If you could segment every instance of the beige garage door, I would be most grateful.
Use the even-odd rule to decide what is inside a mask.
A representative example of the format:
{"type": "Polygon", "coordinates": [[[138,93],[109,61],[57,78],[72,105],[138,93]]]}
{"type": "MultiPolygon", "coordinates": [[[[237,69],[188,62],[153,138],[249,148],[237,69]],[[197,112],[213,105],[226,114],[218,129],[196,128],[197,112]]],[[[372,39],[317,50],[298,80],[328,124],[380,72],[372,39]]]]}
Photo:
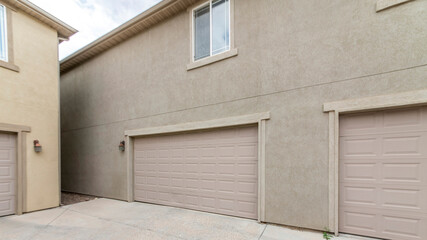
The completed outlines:
{"type": "Polygon", "coordinates": [[[340,232],[397,240],[427,240],[427,107],[398,110],[392,110],[345,116],[340,118],[340,175],[339,228],[340,232]]]}
{"type": "Polygon", "coordinates": [[[135,200],[139,201],[185,208],[248,218],[257,218],[257,192],[258,186],[257,182],[258,162],[258,131],[256,126],[245,127],[163,136],[156,136],[136,139],[134,143],[135,171],[134,187],[135,200]]]}
{"type": "Polygon", "coordinates": [[[16,178],[15,180],[16,172],[16,135],[3,133],[0,133],[0,216],[10,215],[15,213],[15,196],[16,178]]]}

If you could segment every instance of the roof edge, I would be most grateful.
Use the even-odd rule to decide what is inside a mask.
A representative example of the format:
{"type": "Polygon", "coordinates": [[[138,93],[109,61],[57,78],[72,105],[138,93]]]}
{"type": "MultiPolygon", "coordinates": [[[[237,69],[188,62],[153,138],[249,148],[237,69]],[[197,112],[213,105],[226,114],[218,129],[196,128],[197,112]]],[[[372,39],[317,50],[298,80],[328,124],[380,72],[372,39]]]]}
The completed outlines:
{"type": "Polygon", "coordinates": [[[71,69],[85,61],[134,36],[156,24],[170,17],[192,5],[199,0],[163,0],[135,17],[109,32],[85,46],[60,61],[61,73],[63,73],[71,69]]]}
{"type": "Polygon", "coordinates": [[[51,27],[57,31],[60,38],[67,39],[73,35],[78,32],[76,29],[65,23],[44,10],[36,5],[32,3],[27,0],[2,0],[12,6],[25,12],[35,18],[51,27]]]}
{"type": "Polygon", "coordinates": [[[133,26],[136,23],[163,9],[165,7],[173,2],[178,1],[176,0],[162,0],[162,1],[158,3],[152,7],[126,22],[122,24],[116,28],[107,33],[90,43],[60,61],[61,64],[90,49],[101,43],[133,26]]]}

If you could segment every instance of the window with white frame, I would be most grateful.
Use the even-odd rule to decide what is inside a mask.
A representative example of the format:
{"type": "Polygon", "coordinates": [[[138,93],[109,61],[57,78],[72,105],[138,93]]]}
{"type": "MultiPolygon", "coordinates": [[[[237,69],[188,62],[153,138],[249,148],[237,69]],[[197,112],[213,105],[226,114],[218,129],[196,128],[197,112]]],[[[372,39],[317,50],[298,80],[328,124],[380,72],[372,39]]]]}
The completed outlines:
{"type": "Polygon", "coordinates": [[[0,4],[0,60],[5,61],[7,61],[7,38],[6,33],[7,35],[6,26],[6,7],[0,4]]]}
{"type": "Polygon", "coordinates": [[[194,9],[193,12],[193,60],[195,61],[230,50],[230,0],[209,0],[209,1],[194,9]]]}

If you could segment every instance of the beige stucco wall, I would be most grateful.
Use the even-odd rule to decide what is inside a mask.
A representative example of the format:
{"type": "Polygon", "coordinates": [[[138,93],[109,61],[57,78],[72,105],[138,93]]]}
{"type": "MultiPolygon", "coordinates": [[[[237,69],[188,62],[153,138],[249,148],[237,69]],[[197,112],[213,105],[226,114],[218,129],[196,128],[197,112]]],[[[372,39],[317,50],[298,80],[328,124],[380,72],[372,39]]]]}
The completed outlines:
{"type": "Polygon", "coordinates": [[[266,222],[317,229],[328,227],[328,114],[323,112],[323,103],[345,99],[380,95],[427,88],[427,0],[418,0],[376,13],[376,1],[369,0],[351,1],[333,0],[321,1],[295,0],[283,1],[235,0],[235,45],[239,51],[238,56],[191,71],[186,70],[189,58],[189,15],[184,12],[134,37],[65,74],[61,78],[62,158],[62,188],[66,190],[126,200],[126,155],[118,151],[119,141],[123,140],[125,130],[200,121],[270,111],[271,119],[266,122],[266,222]]]}
{"type": "Polygon", "coordinates": [[[21,69],[19,73],[0,67],[0,123],[23,125],[31,127],[31,132],[27,134],[26,139],[27,145],[24,184],[24,211],[30,211],[59,206],[59,177],[58,166],[59,134],[58,130],[59,120],[59,93],[58,56],[57,51],[58,43],[56,31],[31,17],[19,11],[12,11],[12,26],[13,40],[15,64],[21,69]],[[35,139],[39,139],[43,149],[42,153],[36,154],[33,149],[33,143],[35,139]]]}

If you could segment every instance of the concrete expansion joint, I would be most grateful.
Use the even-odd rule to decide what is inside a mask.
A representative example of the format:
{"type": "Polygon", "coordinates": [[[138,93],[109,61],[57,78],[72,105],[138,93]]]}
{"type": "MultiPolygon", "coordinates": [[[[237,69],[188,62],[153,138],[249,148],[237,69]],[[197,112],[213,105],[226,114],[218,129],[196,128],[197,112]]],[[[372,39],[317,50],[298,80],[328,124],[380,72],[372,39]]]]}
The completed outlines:
{"type": "Polygon", "coordinates": [[[264,233],[268,225],[268,224],[265,223],[264,229],[263,230],[258,239],[259,240],[260,240],[264,233]]]}
{"type": "Polygon", "coordinates": [[[64,211],[63,211],[56,217],[47,224],[46,227],[50,225],[65,213],[68,209],[66,208],[64,208],[64,211]]]}
{"type": "Polygon", "coordinates": [[[68,209],[66,208],[64,208],[64,211],[63,211],[59,214],[42,228],[29,238],[29,240],[34,238],[36,237],[45,230],[54,222],[62,216],[68,209]]]}
{"type": "MultiPolygon", "coordinates": [[[[122,222],[116,221],[115,221],[112,219],[104,218],[92,215],[82,212],[70,209],[67,209],[67,211],[69,211],[97,219],[100,220],[117,224],[124,226],[130,227],[137,230],[146,230],[151,232],[156,233],[155,229],[139,227],[131,224],[127,224],[122,222]]],[[[185,239],[179,236],[173,235],[166,233],[162,233],[163,235],[181,239],[184,240],[186,240],[185,239]]],[[[57,218],[61,216],[62,214],[57,217],[57,218]]],[[[55,219],[56,221],[56,218],[55,219]]]]}

